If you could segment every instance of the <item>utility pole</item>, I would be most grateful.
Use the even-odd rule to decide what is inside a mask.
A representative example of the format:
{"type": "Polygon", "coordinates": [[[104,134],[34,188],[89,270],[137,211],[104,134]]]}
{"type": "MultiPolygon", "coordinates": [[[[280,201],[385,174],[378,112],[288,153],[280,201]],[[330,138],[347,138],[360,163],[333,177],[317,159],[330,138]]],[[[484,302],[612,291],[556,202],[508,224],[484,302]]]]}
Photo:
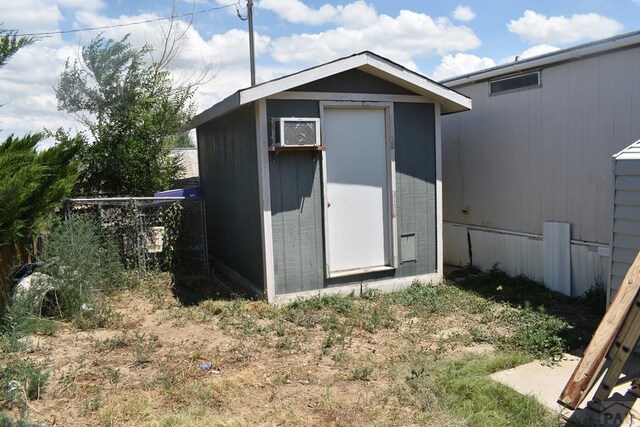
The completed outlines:
{"type": "Polygon", "coordinates": [[[255,71],[255,62],[254,41],[253,18],[253,0],[247,0],[248,17],[249,37],[250,59],[251,81],[251,87],[255,86],[256,82],[255,71]]]}

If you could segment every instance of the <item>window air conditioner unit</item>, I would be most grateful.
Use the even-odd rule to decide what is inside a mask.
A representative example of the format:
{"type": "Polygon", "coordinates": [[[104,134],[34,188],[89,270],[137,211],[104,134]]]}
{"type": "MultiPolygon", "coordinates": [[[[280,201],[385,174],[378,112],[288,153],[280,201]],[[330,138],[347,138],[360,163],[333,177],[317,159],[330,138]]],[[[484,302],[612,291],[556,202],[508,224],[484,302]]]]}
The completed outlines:
{"type": "Polygon", "coordinates": [[[315,118],[282,117],[280,118],[272,118],[272,145],[278,147],[320,146],[320,119],[315,118]]]}

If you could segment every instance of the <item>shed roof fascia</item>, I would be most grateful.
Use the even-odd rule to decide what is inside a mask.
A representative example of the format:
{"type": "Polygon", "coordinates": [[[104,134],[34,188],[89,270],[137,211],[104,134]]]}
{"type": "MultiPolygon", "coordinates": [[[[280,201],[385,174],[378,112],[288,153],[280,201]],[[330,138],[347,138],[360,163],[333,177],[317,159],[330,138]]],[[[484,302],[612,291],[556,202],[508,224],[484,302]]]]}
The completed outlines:
{"type": "Polygon", "coordinates": [[[188,124],[188,129],[192,129],[201,125],[212,119],[241,106],[308,83],[333,75],[353,69],[358,69],[406,88],[441,104],[443,114],[471,110],[471,99],[445,86],[370,52],[363,52],[343,58],[248,88],[240,90],[199,114],[188,124]]]}
{"type": "Polygon", "coordinates": [[[634,159],[632,160],[640,159],[640,153],[637,151],[640,151],[640,139],[612,156],[614,159],[619,160],[634,159]]]}
{"type": "Polygon", "coordinates": [[[465,85],[494,78],[568,61],[575,60],[598,54],[629,47],[636,45],[640,45],[640,30],[635,32],[627,33],[565,49],[517,61],[511,64],[506,64],[483,70],[442,80],[439,82],[453,88],[465,85]]]}

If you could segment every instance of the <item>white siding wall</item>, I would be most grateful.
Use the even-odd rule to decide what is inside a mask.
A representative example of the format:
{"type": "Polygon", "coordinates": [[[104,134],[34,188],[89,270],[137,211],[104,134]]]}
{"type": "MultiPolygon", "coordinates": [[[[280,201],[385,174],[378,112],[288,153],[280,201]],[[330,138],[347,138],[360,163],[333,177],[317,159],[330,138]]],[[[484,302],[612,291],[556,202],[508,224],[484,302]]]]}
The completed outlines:
{"type": "Polygon", "coordinates": [[[611,299],[620,286],[628,269],[634,260],[640,248],[640,156],[635,155],[636,159],[631,158],[625,159],[618,158],[615,162],[615,183],[612,254],[611,265],[611,274],[608,297],[611,299]]]}
{"type": "Polygon", "coordinates": [[[473,111],[443,117],[443,194],[444,220],[452,222],[541,235],[544,221],[570,222],[571,226],[571,239],[608,245],[611,238],[612,190],[611,156],[640,137],[640,47],[629,49],[548,67],[542,70],[542,88],[489,96],[488,81],[453,88],[472,98],[473,111]]]}

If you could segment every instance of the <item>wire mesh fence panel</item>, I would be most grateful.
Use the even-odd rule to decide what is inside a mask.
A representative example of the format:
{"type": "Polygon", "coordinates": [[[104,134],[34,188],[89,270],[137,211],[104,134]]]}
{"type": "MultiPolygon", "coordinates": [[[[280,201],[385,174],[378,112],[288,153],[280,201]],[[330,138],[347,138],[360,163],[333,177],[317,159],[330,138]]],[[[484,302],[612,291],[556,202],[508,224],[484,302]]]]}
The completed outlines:
{"type": "Polygon", "coordinates": [[[204,216],[204,208],[202,200],[179,198],[155,198],[120,198],[66,199],[64,210],[66,219],[79,218],[96,225],[103,239],[118,250],[121,259],[126,268],[144,271],[156,269],[184,274],[208,274],[208,268],[205,239],[204,216]]]}

